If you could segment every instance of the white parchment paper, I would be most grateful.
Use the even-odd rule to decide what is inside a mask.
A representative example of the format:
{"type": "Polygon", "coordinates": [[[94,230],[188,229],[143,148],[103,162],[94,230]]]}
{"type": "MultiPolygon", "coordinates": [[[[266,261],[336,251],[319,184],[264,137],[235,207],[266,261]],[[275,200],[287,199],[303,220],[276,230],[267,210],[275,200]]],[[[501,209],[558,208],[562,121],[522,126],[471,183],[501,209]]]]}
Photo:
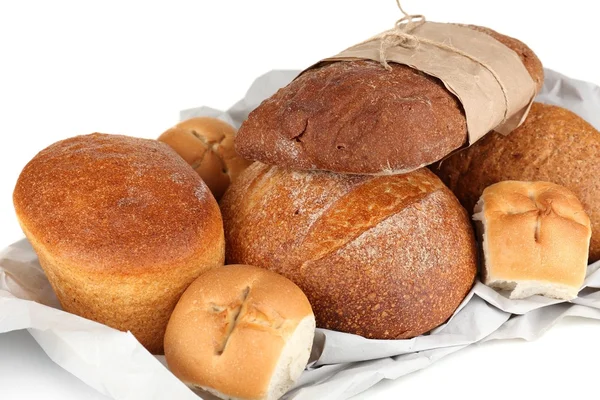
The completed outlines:
{"type": "MultiPolygon", "coordinates": [[[[523,300],[512,300],[478,282],[449,321],[428,334],[409,340],[370,340],[354,335],[318,329],[310,362],[294,389],[286,395],[286,399],[347,399],[367,389],[382,379],[394,379],[426,367],[445,356],[477,342],[519,338],[533,341],[563,317],[572,316],[600,319],[600,262],[589,266],[586,280],[578,298],[571,302],[561,302],[538,296],[523,300]]],[[[162,357],[154,357],[145,350],[130,333],[125,333],[62,311],[29,243],[23,240],[6,248],[0,255],[0,333],[23,329],[27,329],[53,361],[100,392],[117,400],[182,399],[214,398],[210,395],[194,393],[169,372],[162,357]]],[[[600,87],[572,79],[546,69],[546,81],[538,101],[560,105],[570,109],[600,129],[600,87]]],[[[181,119],[204,115],[215,116],[238,126],[260,102],[291,81],[299,71],[272,71],[257,79],[244,98],[226,112],[205,107],[182,111],[181,119]]]]}

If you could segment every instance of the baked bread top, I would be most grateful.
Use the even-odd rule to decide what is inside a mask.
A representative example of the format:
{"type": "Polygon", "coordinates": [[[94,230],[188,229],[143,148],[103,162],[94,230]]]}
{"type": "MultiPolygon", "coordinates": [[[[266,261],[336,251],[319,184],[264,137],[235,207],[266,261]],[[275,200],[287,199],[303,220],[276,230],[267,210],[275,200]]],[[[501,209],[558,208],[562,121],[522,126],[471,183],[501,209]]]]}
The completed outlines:
{"type": "Polygon", "coordinates": [[[176,265],[179,260],[187,260],[195,255],[206,240],[212,244],[222,233],[222,222],[218,205],[201,179],[187,163],[165,144],[152,140],[96,133],[72,138],[55,143],[37,154],[24,168],[15,187],[13,199],[18,218],[24,230],[53,255],[82,268],[105,268],[112,273],[120,272],[128,274],[176,265]]]}
{"type": "MultiPolygon", "coordinates": [[[[326,170],[344,173],[369,174],[394,174],[407,172],[437,161],[467,143],[467,128],[464,112],[457,98],[448,91],[440,80],[406,66],[392,63],[392,71],[385,70],[378,62],[362,60],[329,63],[307,71],[256,108],[242,125],[235,140],[236,150],[243,157],[269,164],[304,170],[326,170]]],[[[540,89],[543,79],[543,68],[535,53],[521,42],[483,27],[470,27],[476,30],[485,32],[516,52],[540,89]]]]}
{"type": "Polygon", "coordinates": [[[181,122],[163,133],[158,140],[167,144],[177,152],[198,173],[209,188],[217,201],[219,200],[229,185],[251,162],[240,157],[236,154],[233,145],[236,129],[226,122],[210,117],[196,117],[181,122]]]}

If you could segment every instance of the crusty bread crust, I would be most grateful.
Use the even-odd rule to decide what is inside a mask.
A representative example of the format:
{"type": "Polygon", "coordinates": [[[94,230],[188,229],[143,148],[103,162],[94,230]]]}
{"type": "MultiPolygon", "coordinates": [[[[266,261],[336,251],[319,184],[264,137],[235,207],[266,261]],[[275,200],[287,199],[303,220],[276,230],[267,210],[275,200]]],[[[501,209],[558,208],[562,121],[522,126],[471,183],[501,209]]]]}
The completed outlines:
{"type": "Polygon", "coordinates": [[[476,272],[476,246],[468,216],[450,191],[426,168],[409,174],[380,177],[296,171],[255,163],[246,170],[225,194],[221,203],[226,235],[228,262],[252,264],[278,272],[295,282],[306,294],[312,304],[319,327],[381,339],[410,338],[424,333],[438,326],[448,319],[471,288],[476,272]]]}
{"type": "MultiPolygon", "coordinates": [[[[344,61],[325,64],[320,67],[307,71],[256,108],[242,125],[235,140],[236,151],[245,158],[293,169],[310,170],[326,170],[344,173],[367,174],[397,174],[413,170],[439,160],[466,143],[467,137],[466,119],[461,104],[445,87],[440,80],[406,66],[392,63],[392,70],[388,71],[375,61],[344,61]]],[[[491,36],[516,52],[540,89],[543,80],[543,68],[535,53],[521,42],[486,28],[470,26],[491,36]]]]}
{"type": "MultiPolygon", "coordinates": [[[[246,265],[228,265],[222,268],[212,270],[202,275],[193,282],[181,297],[170,319],[165,337],[165,357],[170,370],[179,378],[188,384],[211,390],[225,398],[262,399],[268,398],[268,389],[286,342],[291,338],[299,324],[306,318],[311,318],[314,329],[314,318],[310,303],[302,291],[291,281],[271,271],[246,265]]],[[[305,366],[313,343],[309,337],[304,348],[297,348],[298,357],[304,357],[305,366]]]]}
{"type": "Polygon", "coordinates": [[[13,196],[16,213],[23,230],[39,257],[40,262],[65,310],[124,331],[129,330],[153,353],[162,353],[163,334],[171,311],[184,289],[204,270],[224,264],[224,242],[221,218],[217,203],[197,174],[167,145],[155,141],[115,135],[93,134],[71,138],[54,144],[39,153],[26,165],[17,182],[13,196]]]}
{"type": "Polygon", "coordinates": [[[431,168],[456,195],[468,212],[472,213],[476,203],[486,187],[498,182],[507,180],[530,181],[548,181],[567,187],[579,198],[591,220],[592,233],[589,262],[600,260],[600,179],[600,132],[574,113],[557,106],[534,103],[528,117],[522,126],[506,137],[494,132],[487,135],[470,148],[463,150],[431,168]]]}

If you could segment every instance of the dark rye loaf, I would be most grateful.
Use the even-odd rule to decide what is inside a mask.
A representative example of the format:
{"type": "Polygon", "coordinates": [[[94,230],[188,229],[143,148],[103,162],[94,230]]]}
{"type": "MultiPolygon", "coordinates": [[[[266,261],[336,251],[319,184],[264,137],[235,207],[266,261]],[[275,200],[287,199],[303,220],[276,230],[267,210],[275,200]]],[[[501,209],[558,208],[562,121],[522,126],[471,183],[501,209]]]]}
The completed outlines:
{"type": "Polygon", "coordinates": [[[431,168],[455,194],[470,214],[486,187],[504,180],[535,181],[548,181],[567,187],[578,197],[591,220],[592,230],[589,260],[593,262],[600,259],[600,133],[592,126],[574,113],[557,106],[534,103],[528,117],[523,125],[507,136],[492,132],[469,148],[459,152],[431,168]]]}
{"type": "Polygon", "coordinates": [[[221,202],[226,238],[226,258],[229,263],[248,263],[278,272],[294,282],[305,292],[312,306],[319,327],[381,339],[409,338],[425,333],[445,322],[454,312],[472,286],[476,272],[476,252],[475,241],[468,216],[455,197],[432,172],[423,168],[410,174],[378,177],[315,172],[292,171],[255,162],[228,189],[221,202]]]}
{"type": "MultiPolygon", "coordinates": [[[[236,151],[243,157],[269,164],[303,170],[325,170],[343,173],[370,174],[394,174],[406,172],[437,161],[466,143],[467,135],[466,119],[461,105],[455,96],[450,93],[439,80],[406,66],[392,63],[392,71],[385,70],[379,63],[371,61],[332,62],[306,72],[260,105],[241,126],[235,141],[236,151]]],[[[543,67],[533,51],[521,42],[486,28],[469,26],[473,29],[487,33],[517,53],[540,89],[543,81],[543,67]]]]}

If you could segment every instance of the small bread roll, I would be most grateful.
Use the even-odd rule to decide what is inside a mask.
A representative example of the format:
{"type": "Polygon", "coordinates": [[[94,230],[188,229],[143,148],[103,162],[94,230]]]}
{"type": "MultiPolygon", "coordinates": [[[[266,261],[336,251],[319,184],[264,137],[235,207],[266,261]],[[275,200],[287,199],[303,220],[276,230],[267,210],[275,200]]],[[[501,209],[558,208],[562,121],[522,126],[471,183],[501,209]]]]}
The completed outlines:
{"type": "Polygon", "coordinates": [[[234,149],[233,143],[236,132],[235,128],[225,122],[215,118],[207,117],[197,117],[182,122],[163,133],[158,139],[172,147],[202,178],[218,201],[229,185],[251,162],[239,157],[234,149]]]}
{"type": "Polygon", "coordinates": [[[271,271],[246,265],[232,265],[207,272],[194,281],[180,299],[170,319],[165,336],[165,355],[168,366],[177,377],[190,386],[208,391],[223,399],[278,399],[290,389],[306,366],[312,348],[315,326],[315,319],[310,305],[304,293],[291,281],[271,271]]]}
{"type": "Polygon", "coordinates": [[[547,182],[533,182],[503,181],[486,188],[475,208],[473,219],[479,223],[479,230],[483,237],[482,245],[484,254],[483,283],[494,288],[510,291],[510,299],[520,299],[535,295],[540,295],[563,300],[570,300],[576,297],[585,279],[591,234],[591,225],[590,220],[578,198],[569,190],[562,186],[547,182]]]}
{"type": "Polygon", "coordinates": [[[164,334],[170,315],[182,293],[197,276],[209,269],[222,266],[224,261],[224,236],[221,215],[216,201],[198,175],[168,146],[157,141],[117,135],[93,134],[74,137],[58,142],[41,151],[25,166],[16,184],[13,199],[18,220],[65,311],[96,321],[122,331],[129,331],[153,354],[162,354],[164,334]]]}

